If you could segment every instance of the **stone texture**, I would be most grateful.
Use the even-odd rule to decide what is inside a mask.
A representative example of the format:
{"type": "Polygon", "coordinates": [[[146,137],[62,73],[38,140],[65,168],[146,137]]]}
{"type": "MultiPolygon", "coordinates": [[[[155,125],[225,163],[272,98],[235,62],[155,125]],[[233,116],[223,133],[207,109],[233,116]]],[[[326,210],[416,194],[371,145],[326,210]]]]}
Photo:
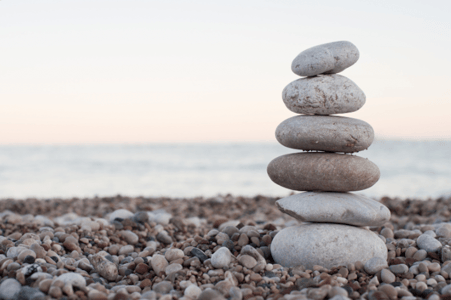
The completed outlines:
{"type": "Polygon", "coordinates": [[[20,282],[19,282],[15,279],[7,278],[9,279],[4,280],[0,285],[0,293],[1,299],[10,300],[18,299],[17,298],[19,291],[20,293],[21,286],[20,282]]]}
{"type": "Polygon", "coordinates": [[[356,46],[350,42],[346,41],[338,41],[336,42],[328,43],[312,47],[303,51],[293,60],[291,68],[294,73],[300,76],[314,76],[320,74],[329,74],[338,73],[355,64],[359,58],[359,52],[356,46]]]}
{"type": "Polygon", "coordinates": [[[366,103],[366,97],[364,93],[352,80],[340,75],[324,75],[315,77],[302,78],[289,83],[284,89],[282,93],[283,100],[288,109],[296,113],[310,115],[322,115],[339,114],[353,112],[358,110],[366,103]]]}
{"type": "Polygon", "coordinates": [[[230,251],[227,247],[222,247],[219,249],[212,255],[211,260],[213,267],[218,268],[228,267],[232,260],[232,256],[230,251]]]}
{"type": "Polygon", "coordinates": [[[290,215],[303,222],[314,222],[339,223],[360,226],[380,226],[389,221],[390,217],[390,210],[382,204],[365,196],[349,193],[317,192],[306,192],[286,197],[275,202],[279,210],[290,215]]]}
{"type": "Polygon", "coordinates": [[[426,234],[423,234],[419,236],[417,240],[417,244],[419,248],[424,250],[428,252],[435,252],[439,250],[442,246],[442,244],[440,242],[430,235],[426,234]]]}
{"type": "Polygon", "coordinates": [[[344,117],[332,116],[310,116],[302,115],[292,117],[282,122],[276,129],[276,138],[279,143],[289,148],[304,150],[315,150],[322,151],[351,153],[365,150],[370,146],[374,139],[374,129],[367,123],[357,119],[344,117]]]}
{"type": "Polygon", "coordinates": [[[363,190],[372,186],[377,182],[380,176],[380,172],[377,166],[367,159],[352,155],[329,153],[295,153],[281,156],[268,163],[267,171],[269,176],[273,182],[289,189],[301,191],[319,191],[342,192],[363,190]]]}
{"type": "Polygon", "coordinates": [[[364,268],[367,273],[370,274],[375,274],[383,269],[388,268],[388,265],[386,260],[380,257],[377,257],[377,256],[370,259],[364,264],[364,268]]]}
{"type": "Polygon", "coordinates": [[[57,277],[57,279],[65,283],[70,283],[72,286],[82,288],[86,286],[86,282],[83,276],[77,273],[66,273],[61,275],[57,277]]]}
{"type": "Polygon", "coordinates": [[[333,267],[347,265],[359,261],[363,263],[376,256],[387,259],[387,251],[384,242],[374,233],[366,229],[352,226],[322,223],[323,224],[306,224],[285,228],[276,235],[271,245],[271,253],[276,263],[280,264],[285,267],[293,267],[301,265],[310,269],[315,265],[319,265],[329,269],[333,267]]]}
{"type": "Polygon", "coordinates": [[[91,255],[90,254],[89,259],[94,268],[99,275],[110,281],[114,281],[116,278],[118,274],[118,270],[116,265],[105,258],[102,255],[98,254],[94,254],[96,255],[91,255]]]}

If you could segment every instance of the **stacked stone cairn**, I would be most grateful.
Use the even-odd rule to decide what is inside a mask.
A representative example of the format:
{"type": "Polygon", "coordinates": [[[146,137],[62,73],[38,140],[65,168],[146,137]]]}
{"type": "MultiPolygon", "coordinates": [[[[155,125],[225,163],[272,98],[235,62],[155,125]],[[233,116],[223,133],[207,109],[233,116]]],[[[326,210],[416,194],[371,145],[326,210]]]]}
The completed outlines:
{"type": "Polygon", "coordinates": [[[276,129],[276,138],[285,147],[306,151],[280,156],[269,163],[267,170],[270,178],[276,183],[286,188],[305,192],[281,199],[276,202],[279,209],[302,222],[301,225],[285,228],[276,235],[271,247],[272,258],[278,263],[286,267],[303,266],[310,269],[317,265],[329,268],[347,265],[359,261],[364,263],[375,256],[387,260],[387,250],[385,244],[379,236],[370,230],[367,226],[380,226],[390,220],[390,213],[388,208],[378,202],[367,197],[349,192],[363,190],[372,186],[378,181],[380,174],[378,167],[367,159],[351,154],[367,149],[374,139],[374,131],[369,124],[361,120],[333,115],[354,112],[361,108],[366,100],[365,94],[354,82],[338,73],[353,65],[359,59],[359,52],[355,45],[345,40],[321,45],[303,51],[293,60],[292,69],[295,74],[304,77],[290,83],[283,91],[283,100],[288,109],[300,115],[292,117],[282,122],[276,129]]]}

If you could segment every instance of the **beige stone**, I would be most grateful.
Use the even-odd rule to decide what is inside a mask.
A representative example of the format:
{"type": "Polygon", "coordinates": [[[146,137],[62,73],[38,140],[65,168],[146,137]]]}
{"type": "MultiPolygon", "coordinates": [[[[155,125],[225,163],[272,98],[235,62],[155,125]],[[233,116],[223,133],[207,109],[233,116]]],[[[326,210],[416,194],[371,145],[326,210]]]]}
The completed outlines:
{"type": "Polygon", "coordinates": [[[344,266],[359,261],[363,263],[376,256],[380,257],[385,260],[387,259],[387,249],[384,242],[373,232],[364,228],[338,224],[331,224],[325,223],[317,224],[311,223],[285,228],[276,235],[271,246],[271,253],[275,262],[285,267],[293,267],[301,265],[308,269],[314,268],[312,266],[319,265],[328,269],[333,267],[344,266]]]}
{"type": "Polygon", "coordinates": [[[334,116],[310,116],[303,115],[292,117],[282,122],[276,129],[276,137],[279,143],[289,148],[304,150],[315,150],[322,151],[351,153],[365,150],[371,145],[374,139],[374,129],[367,123],[357,119],[334,116]]]}
{"type": "Polygon", "coordinates": [[[329,74],[338,73],[355,64],[359,58],[359,51],[355,45],[348,41],[337,41],[312,47],[303,51],[293,60],[291,68],[294,73],[300,76],[314,76],[320,74],[329,74]]]}
{"type": "Polygon", "coordinates": [[[352,155],[329,153],[295,153],[281,156],[271,161],[267,168],[268,174],[272,181],[282,186],[293,190],[304,191],[321,191],[338,192],[359,191],[373,186],[378,180],[380,176],[380,172],[377,166],[367,159],[352,155]]]}
{"type": "Polygon", "coordinates": [[[337,223],[361,226],[380,226],[389,221],[390,217],[390,210],[382,204],[365,196],[349,193],[319,192],[305,192],[281,199],[276,202],[277,207],[283,212],[288,214],[303,222],[316,222],[337,223]]]}
{"type": "Polygon", "coordinates": [[[302,78],[292,82],[285,87],[282,93],[283,100],[288,109],[296,113],[310,115],[327,115],[353,112],[358,110],[365,104],[366,98],[364,93],[352,80],[340,75],[321,75],[314,77],[302,78]]]}

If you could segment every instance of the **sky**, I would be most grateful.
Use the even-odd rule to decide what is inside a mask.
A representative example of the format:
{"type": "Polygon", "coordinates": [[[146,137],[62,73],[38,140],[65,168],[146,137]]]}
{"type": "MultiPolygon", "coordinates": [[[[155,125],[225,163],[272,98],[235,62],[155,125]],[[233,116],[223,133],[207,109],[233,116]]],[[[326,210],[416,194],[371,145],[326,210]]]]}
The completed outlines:
{"type": "Polygon", "coordinates": [[[379,139],[451,139],[451,32],[451,1],[299,1],[231,0],[227,1],[77,0],[0,0],[0,145],[45,144],[155,143],[164,142],[248,142],[275,141],[274,133],[277,125],[294,114],[285,107],[281,95],[283,87],[300,77],[291,72],[291,62],[301,51],[319,44],[342,40],[352,41],[360,50],[360,59],[355,65],[341,73],[355,82],[366,93],[367,101],[361,110],[343,116],[362,119],[371,124],[379,139]]]}

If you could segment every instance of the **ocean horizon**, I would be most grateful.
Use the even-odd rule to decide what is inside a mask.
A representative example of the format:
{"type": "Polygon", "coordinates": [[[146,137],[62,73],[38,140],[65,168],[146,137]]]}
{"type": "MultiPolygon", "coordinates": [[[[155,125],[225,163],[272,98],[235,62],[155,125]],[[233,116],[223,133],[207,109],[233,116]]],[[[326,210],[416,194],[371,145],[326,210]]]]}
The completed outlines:
{"type": "MultiPolygon", "coordinates": [[[[247,196],[264,195],[282,197],[294,192],[281,187],[271,181],[266,172],[266,167],[270,161],[278,156],[300,151],[283,147],[276,142],[224,142],[220,143],[163,143],[141,144],[97,144],[75,145],[0,145],[0,199],[13,198],[21,199],[32,198],[47,199],[52,198],[93,197],[113,196],[119,194],[126,196],[132,196],[189,198],[202,196],[209,197],[224,194],[247,196]]],[[[377,139],[368,150],[354,154],[369,159],[381,169],[381,178],[372,188],[357,192],[375,198],[386,196],[396,198],[427,199],[451,195],[451,140],[411,140],[377,139]]]]}

